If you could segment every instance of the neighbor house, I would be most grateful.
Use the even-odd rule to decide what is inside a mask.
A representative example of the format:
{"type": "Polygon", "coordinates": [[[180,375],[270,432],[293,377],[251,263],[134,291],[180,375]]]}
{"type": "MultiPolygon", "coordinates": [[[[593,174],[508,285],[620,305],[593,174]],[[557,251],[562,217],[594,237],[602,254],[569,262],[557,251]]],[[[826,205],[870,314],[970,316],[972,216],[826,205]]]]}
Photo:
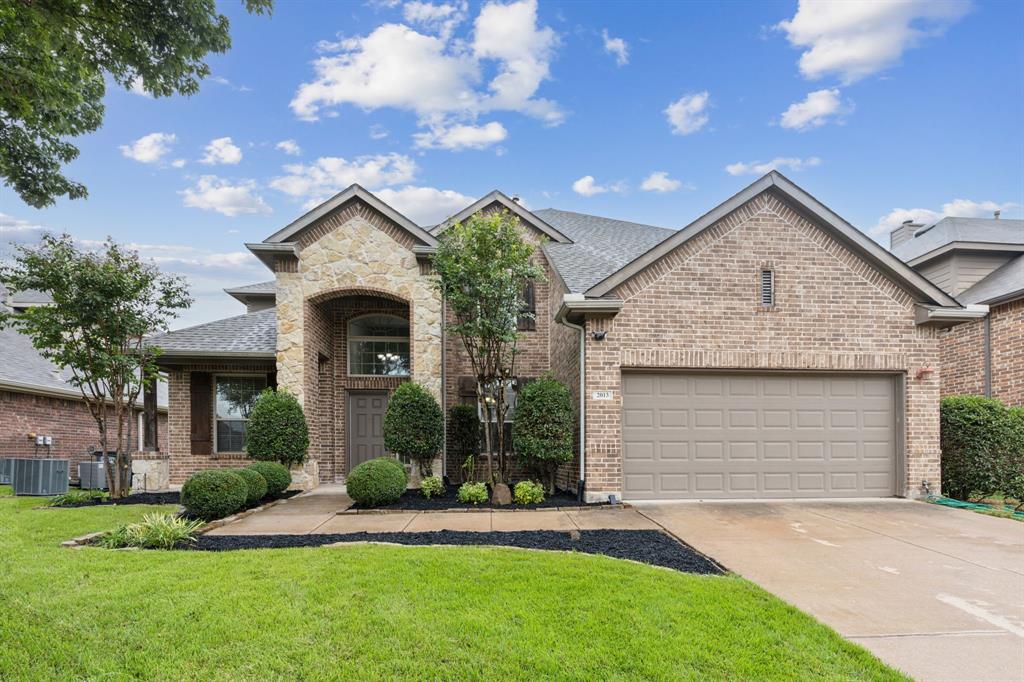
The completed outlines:
{"type": "MultiPolygon", "coordinates": [[[[445,331],[445,308],[436,286],[430,258],[448,227],[480,211],[507,210],[517,218],[525,237],[541,245],[535,256],[546,272],[524,295],[535,320],[523,319],[517,372],[520,382],[551,371],[571,388],[581,418],[579,455],[562,473],[563,486],[584,489],[587,499],[632,499],[911,496],[939,488],[940,329],[984,314],[958,301],[777,172],[769,173],[685,227],[674,230],[552,209],[533,211],[494,191],[438,226],[419,226],[360,186],[348,188],[260,242],[246,245],[273,272],[274,281],[230,290],[250,312],[157,337],[170,387],[169,454],[175,483],[201,468],[237,466],[243,460],[246,418],[254,395],[266,386],[284,387],[300,398],[310,423],[311,447],[305,474],[311,481],[343,482],[353,465],[384,454],[381,424],[390,391],[412,378],[427,387],[444,407],[473,400],[473,382],[460,341],[445,331]]],[[[442,472],[457,479],[461,462],[441,461],[442,472]]]]}
{"type": "MultiPolygon", "coordinates": [[[[99,446],[98,427],[78,387],[71,383],[69,370],[57,366],[35,349],[30,338],[13,328],[0,328],[0,458],[55,458],[71,460],[70,472],[73,482],[78,480],[78,462],[90,461],[99,446]],[[43,437],[44,443],[37,446],[36,437],[43,437]],[[50,444],[44,442],[49,436],[50,444]]],[[[144,411],[141,400],[135,412],[133,441],[138,445],[133,457],[141,477],[150,472],[145,484],[151,488],[166,487],[167,477],[156,472],[166,468],[167,393],[165,384],[151,392],[154,422],[147,428],[144,411]]],[[[35,306],[52,304],[52,298],[44,292],[7,292],[0,286],[0,308],[18,313],[35,306]]]]}
{"type": "Polygon", "coordinates": [[[1012,406],[1024,406],[1024,220],[948,217],[928,226],[907,221],[891,234],[891,251],[962,303],[970,305],[988,305],[989,313],[973,323],[953,327],[942,335],[941,356],[943,366],[941,389],[943,395],[970,394],[995,397],[1012,406]]]}

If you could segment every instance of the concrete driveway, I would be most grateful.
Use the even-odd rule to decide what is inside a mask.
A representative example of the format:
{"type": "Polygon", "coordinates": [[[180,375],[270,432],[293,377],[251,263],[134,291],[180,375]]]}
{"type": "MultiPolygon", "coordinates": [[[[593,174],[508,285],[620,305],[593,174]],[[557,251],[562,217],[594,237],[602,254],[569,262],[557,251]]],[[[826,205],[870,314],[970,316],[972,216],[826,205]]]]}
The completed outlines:
{"type": "Polygon", "coordinates": [[[897,668],[920,680],[1024,680],[1024,523],[921,503],[899,500],[837,502],[681,503],[641,503],[637,509],[704,553],[827,624],[897,668]]]}

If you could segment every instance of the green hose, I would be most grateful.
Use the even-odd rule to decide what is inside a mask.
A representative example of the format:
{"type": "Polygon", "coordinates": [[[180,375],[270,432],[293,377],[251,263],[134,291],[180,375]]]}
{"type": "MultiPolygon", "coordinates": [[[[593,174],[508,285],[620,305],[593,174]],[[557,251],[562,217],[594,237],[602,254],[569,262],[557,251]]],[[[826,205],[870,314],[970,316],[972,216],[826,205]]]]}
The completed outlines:
{"type": "Polygon", "coordinates": [[[932,495],[927,498],[929,502],[949,507],[961,509],[966,509],[974,511],[1003,511],[1011,513],[1014,518],[1020,519],[1024,520],[1024,510],[1015,512],[1013,506],[1003,505],[1002,508],[996,505],[963,501],[936,495],[932,495]]]}

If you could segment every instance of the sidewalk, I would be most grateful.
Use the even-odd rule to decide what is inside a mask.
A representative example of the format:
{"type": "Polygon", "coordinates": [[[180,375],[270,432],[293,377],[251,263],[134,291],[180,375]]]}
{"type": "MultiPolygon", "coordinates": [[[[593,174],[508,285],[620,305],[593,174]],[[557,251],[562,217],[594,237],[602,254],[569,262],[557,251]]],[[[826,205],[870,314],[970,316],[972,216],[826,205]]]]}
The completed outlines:
{"type": "Polygon", "coordinates": [[[415,511],[381,514],[337,514],[352,504],[341,485],[323,485],[312,491],[292,498],[283,503],[210,531],[209,535],[336,534],[363,532],[416,532],[450,530],[456,531],[595,530],[600,529],[657,530],[661,527],[633,509],[586,510],[576,511],[550,510],[529,511],[481,510],[446,512],[421,512],[415,511]]]}

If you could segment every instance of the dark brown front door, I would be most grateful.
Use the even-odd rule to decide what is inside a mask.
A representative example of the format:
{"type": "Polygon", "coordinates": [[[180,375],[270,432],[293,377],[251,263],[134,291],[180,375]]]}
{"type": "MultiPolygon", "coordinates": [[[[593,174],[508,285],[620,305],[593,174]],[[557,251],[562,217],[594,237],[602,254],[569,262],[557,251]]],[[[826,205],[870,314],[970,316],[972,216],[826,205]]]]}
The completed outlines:
{"type": "Polygon", "coordinates": [[[385,455],[383,431],[383,423],[388,401],[388,393],[384,391],[353,391],[348,394],[348,471],[363,462],[385,455]]]}

